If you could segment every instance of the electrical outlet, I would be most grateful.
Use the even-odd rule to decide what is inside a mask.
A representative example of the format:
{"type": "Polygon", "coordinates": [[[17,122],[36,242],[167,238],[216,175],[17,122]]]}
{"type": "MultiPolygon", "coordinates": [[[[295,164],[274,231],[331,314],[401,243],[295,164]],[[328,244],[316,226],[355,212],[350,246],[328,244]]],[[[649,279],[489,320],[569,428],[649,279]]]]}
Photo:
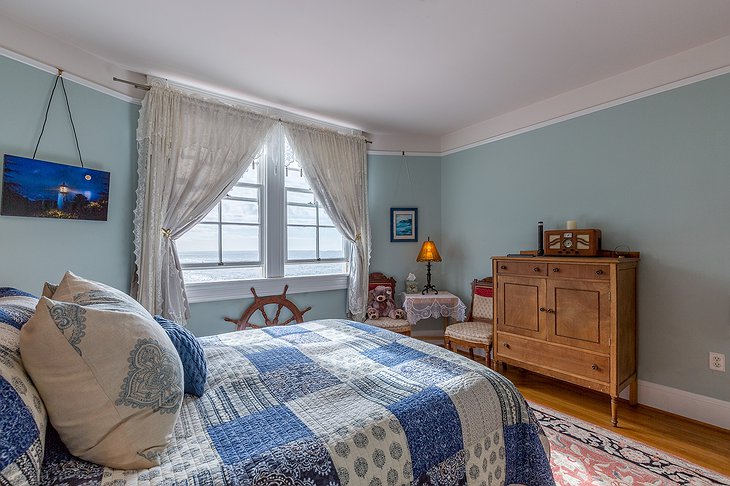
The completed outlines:
{"type": "Polygon", "coordinates": [[[725,361],[725,355],[720,353],[710,352],[709,355],[709,368],[715,371],[726,372],[725,361]]]}

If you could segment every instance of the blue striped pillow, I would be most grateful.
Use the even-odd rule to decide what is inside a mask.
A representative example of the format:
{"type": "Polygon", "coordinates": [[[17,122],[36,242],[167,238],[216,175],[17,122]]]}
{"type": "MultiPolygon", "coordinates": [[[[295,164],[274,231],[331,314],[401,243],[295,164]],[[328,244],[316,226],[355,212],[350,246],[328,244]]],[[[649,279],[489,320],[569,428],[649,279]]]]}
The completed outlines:
{"type": "Polygon", "coordinates": [[[47,418],[45,409],[38,393],[23,366],[19,352],[19,330],[33,314],[38,300],[32,295],[13,288],[1,287],[0,292],[0,484],[39,484],[44,445],[47,418]]]}

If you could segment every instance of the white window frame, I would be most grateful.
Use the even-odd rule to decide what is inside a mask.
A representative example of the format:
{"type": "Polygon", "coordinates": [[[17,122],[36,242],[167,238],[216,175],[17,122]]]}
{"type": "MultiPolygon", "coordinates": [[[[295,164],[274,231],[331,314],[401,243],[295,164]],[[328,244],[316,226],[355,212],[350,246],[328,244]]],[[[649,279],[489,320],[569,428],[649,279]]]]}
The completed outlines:
{"type": "MultiPolygon", "coordinates": [[[[215,264],[184,264],[182,269],[206,268],[263,266],[264,278],[240,280],[186,283],[186,291],[189,303],[195,303],[237,299],[251,297],[250,287],[256,288],[257,294],[262,296],[281,294],[285,285],[289,285],[288,294],[347,289],[348,283],[348,273],[301,276],[285,276],[285,265],[330,262],[335,263],[340,262],[349,263],[347,248],[343,248],[346,257],[341,259],[288,260],[287,243],[287,206],[285,180],[284,149],[284,133],[279,126],[272,135],[273,139],[271,145],[279,150],[268,150],[266,154],[267,159],[259,183],[238,183],[237,185],[249,187],[259,187],[260,262],[221,263],[221,247],[222,229],[219,233],[219,262],[215,264]]],[[[317,228],[317,255],[319,255],[319,204],[315,204],[317,228]]],[[[222,225],[220,208],[217,223],[211,222],[203,223],[222,225]]],[[[298,189],[293,190],[300,192],[311,192],[298,189]]]]}

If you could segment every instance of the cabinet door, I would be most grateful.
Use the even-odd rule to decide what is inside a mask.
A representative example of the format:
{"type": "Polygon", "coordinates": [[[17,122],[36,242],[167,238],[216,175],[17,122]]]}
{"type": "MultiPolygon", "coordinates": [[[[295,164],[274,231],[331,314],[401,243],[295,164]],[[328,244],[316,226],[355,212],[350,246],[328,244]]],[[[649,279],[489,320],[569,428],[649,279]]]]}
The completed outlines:
{"type": "Polygon", "coordinates": [[[506,332],[536,338],[545,339],[545,328],[546,312],[544,312],[545,299],[546,279],[515,276],[503,276],[498,278],[498,330],[506,332]]]}
{"type": "Polygon", "coordinates": [[[547,286],[547,341],[565,344],[578,348],[608,353],[609,349],[610,323],[609,282],[592,282],[564,279],[548,279],[547,286]]]}

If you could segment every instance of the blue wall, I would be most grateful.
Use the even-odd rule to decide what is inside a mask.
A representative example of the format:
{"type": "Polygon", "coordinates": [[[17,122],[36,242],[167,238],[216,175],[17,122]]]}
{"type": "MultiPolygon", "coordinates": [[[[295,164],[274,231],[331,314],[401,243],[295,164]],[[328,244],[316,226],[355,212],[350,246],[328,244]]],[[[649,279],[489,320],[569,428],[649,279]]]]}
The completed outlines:
{"type": "Polygon", "coordinates": [[[444,157],[442,168],[442,226],[445,280],[449,286],[468,294],[467,282],[475,276],[490,272],[490,257],[536,247],[536,222],[543,219],[546,229],[563,227],[567,219],[577,219],[579,227],[602,228],[604,249],[624,245],[641,252],[638,295],[639,331],[639,379],[730,401],[730,374],[708,370],[708,351],[730,353],[730,76],[722,76],[653,96],[444,157]]]}
{"type": "MultiPolygon", "coordinates": [[[[81,221],[0,216],[0,285],[16,286],[39,294],[44,281],[58,282],[67,269],[128,291],[132,260],[132,215],[136,182],[136,152],[135,131],[139,107],[74,83],[65,81],[83,156],[87,167],[111,172],[108,222],[81,221]]],[[[54,76],[0,55],[0,153],[31,157],[40,131],[54,76]]],[[[44,136],[37,155],[40,159],[78,166],[78,157],[60,85],[56,91],[44,136]]]]}
{"type": "MultiPolygon", "coordinates": [[[[368,159],[368,189],[372,246],[370,271],[383,273],[397,279],[397,293],[404,291],[404,283],[408,273],[414,273],[420,286],[424,287],[426,280],[426,264],[415,262],[423,241],[429,236],[436,244],[437,248],[441,249],[441,157],[411,157],[370,155],[368,159]],[[390,242],[390,207],[418,207],[418,242],[390,242]]],[[[414,334],[442,329],[442,320],[429,319],[417,322],[414,334]]],[[[442,275],[443,263],[433,263],[432,268],[432,282],[437,288],[446,289],[442,275]]]]}
{"type": "MultiPolygon", "coordinates": [[[[730,374],[708,371],[708,351],[730,353],[730,154],[730,76],[722,76],[445,157],[407,157],[413,187],[410,191],[400,156],[369,156],[369,189],[372,232],[372,270],[395,276],[401,286],[408,272],[415,272],[423,284],[425,267],[414,260],[425,236],[435,240],[445,261],[434,265],[434,281],[439,288],[455,291],[468,303],[469,280],[490,273],[489,257],[535,247],[535,221],[544,220],[547,228],[560,228],[566,219],[578,219],[580,226],[602,228],[605,249],[623,244],[641,252],[639,299],[639,379],[730,401],[730,374]],[[390,243],[389,238],[389,209],[394,206],[419,207],[419,243],[390,243]]],[[[68,88],[83,154],[89,167],[111,171],[111,197],[109,219],[107,223],[8,217],[0,217],[0,283],[39,292],[44,280],[55,281],[68,269],[127,291],[132,261],[132,213],[136,183],[136,149],[134,139],[138,107],[70,82],[68,88]]],[[[0,56],[0,153],[31,155],[54,76],[0,56]]],[[[77,162],[71,130],[60,98],[55,101],[38,158],[72,164],[77,162]]],[[[190,328],[200,336],[232,329],[221,317],[237,317],[250,300],[193,304],[190,328]]],[[[292,295],[298,306],[312,305],[311,318],[344,316],[345,290],[292,295]]],[[[418,330],[438,330],[442,324],[432,320],[419,323],[418,330]]]]}

